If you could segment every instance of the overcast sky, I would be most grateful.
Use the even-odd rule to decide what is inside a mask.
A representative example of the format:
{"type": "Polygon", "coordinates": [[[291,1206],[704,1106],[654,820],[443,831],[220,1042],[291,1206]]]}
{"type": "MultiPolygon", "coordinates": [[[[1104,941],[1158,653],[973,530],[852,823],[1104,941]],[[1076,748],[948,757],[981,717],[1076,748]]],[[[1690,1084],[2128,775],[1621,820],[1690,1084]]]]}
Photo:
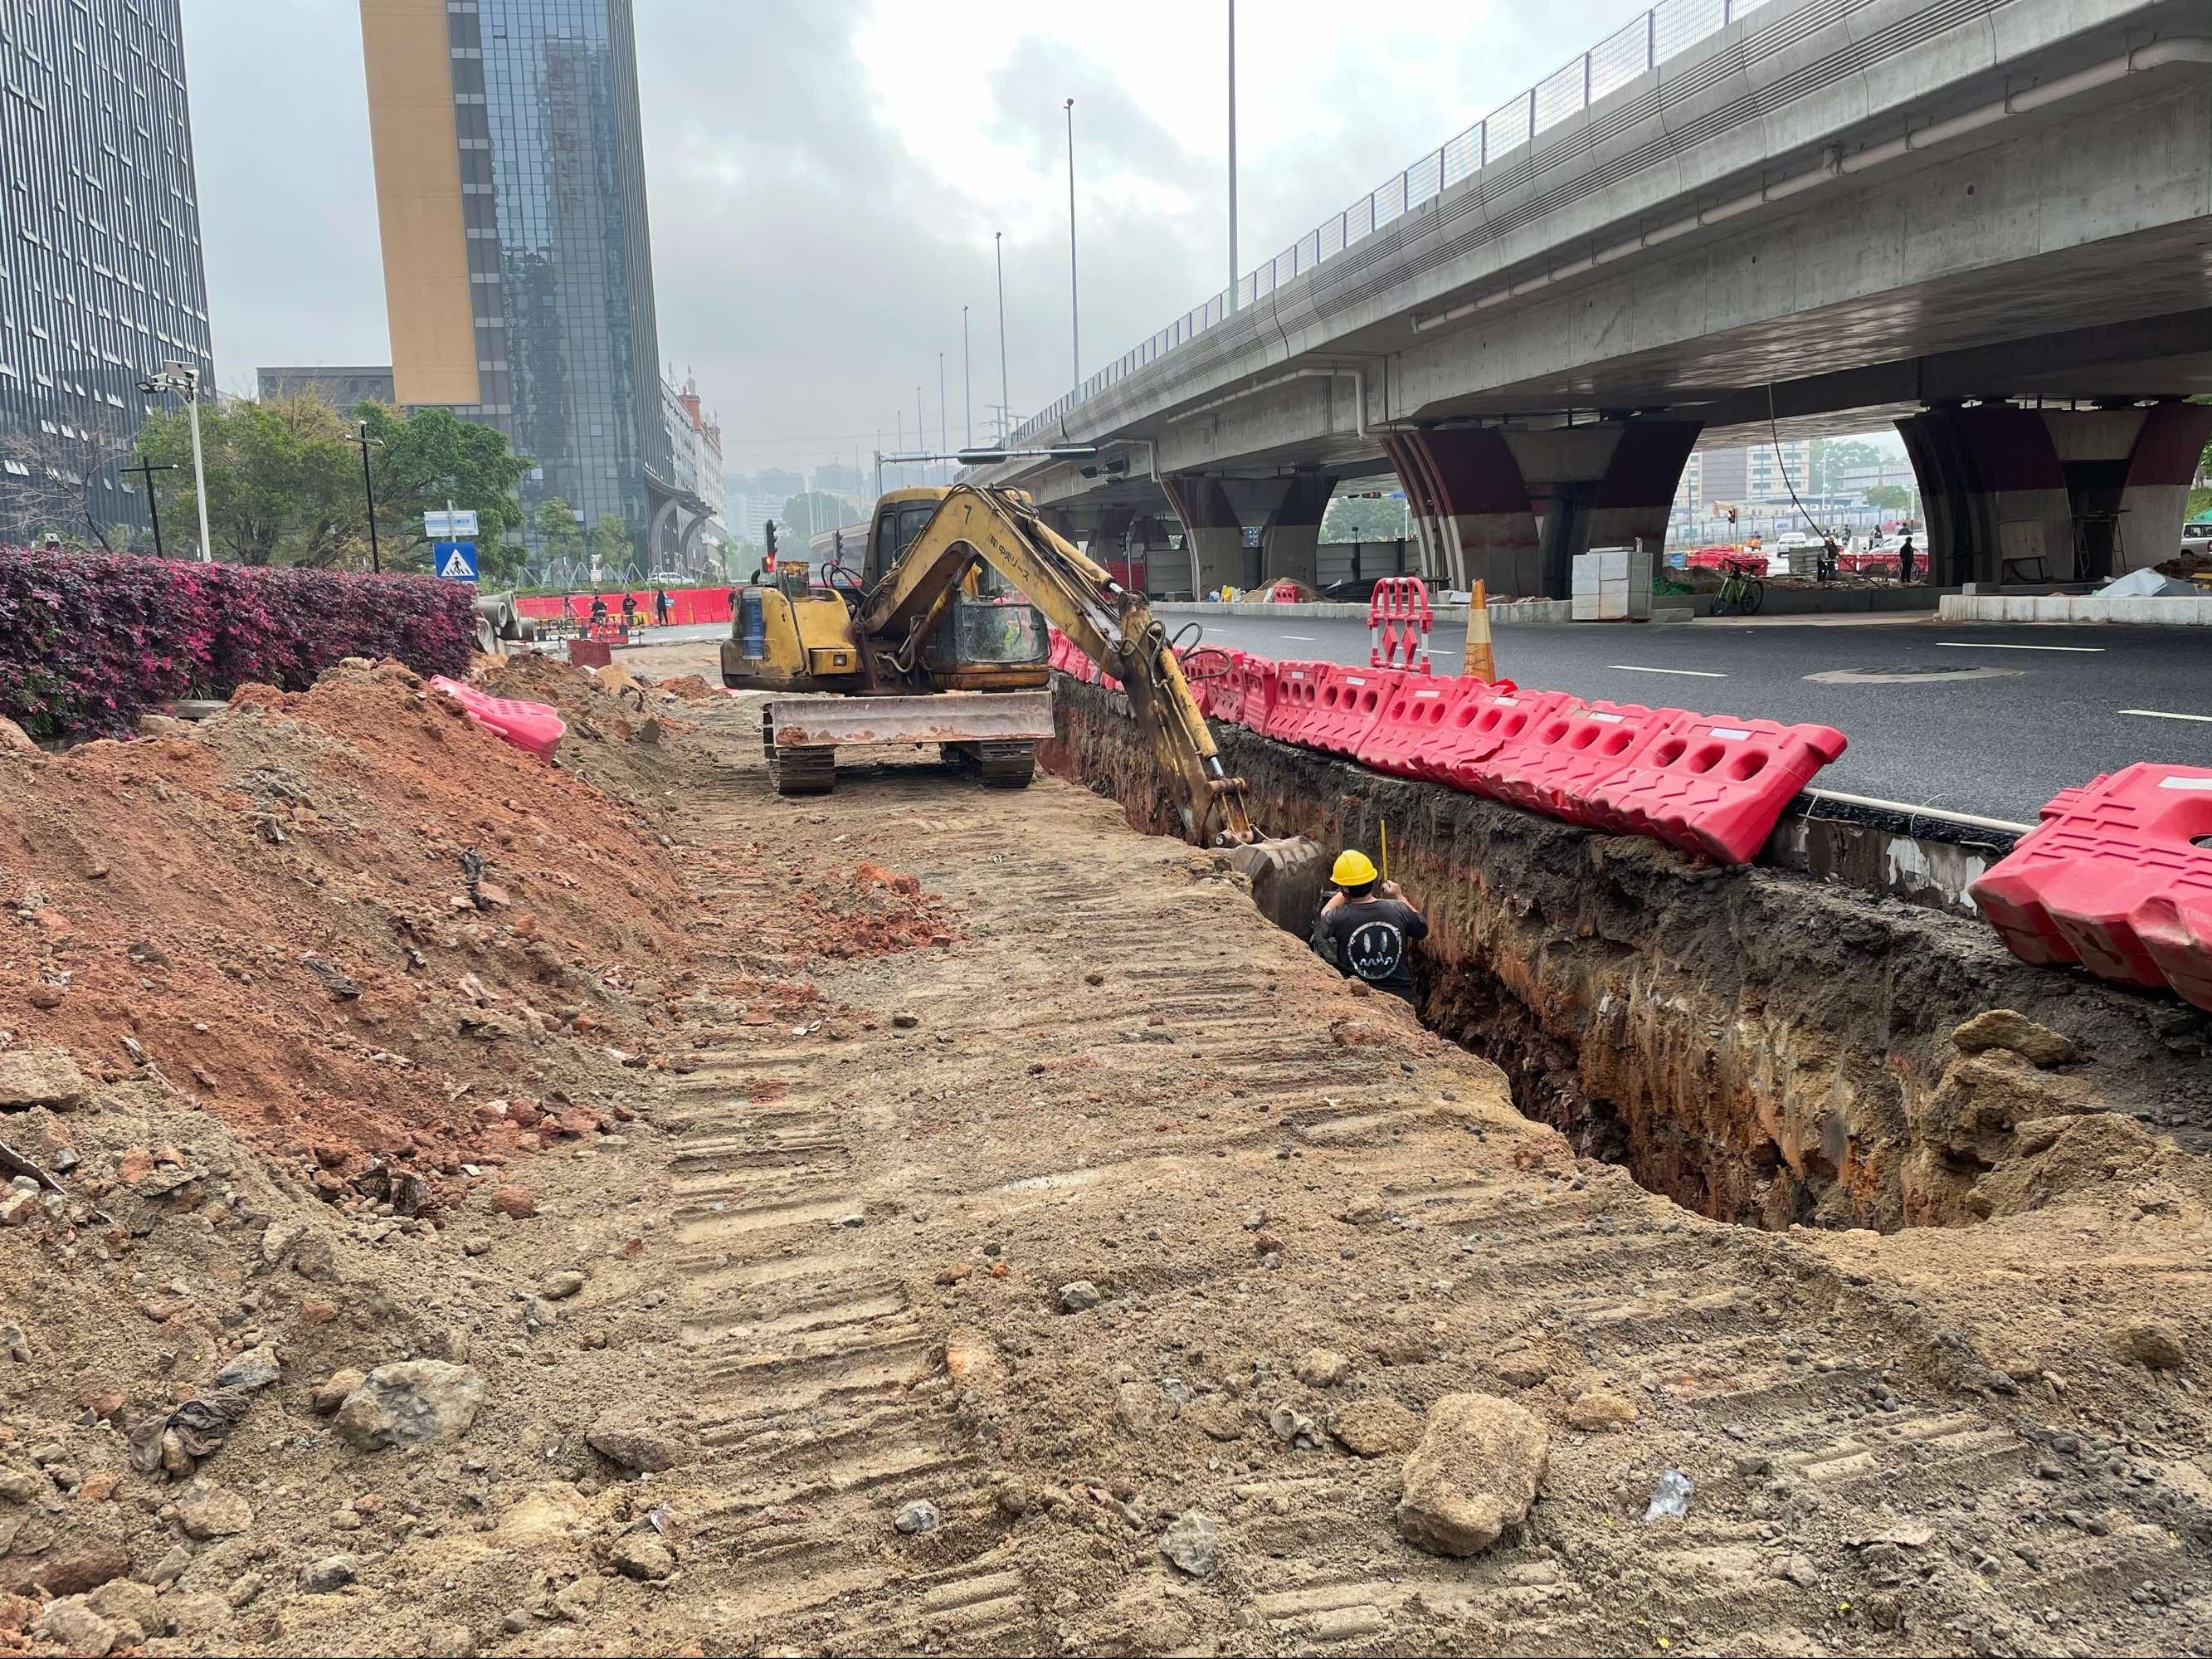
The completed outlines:
{"type": "MultiPolygon", "coordinates": [[[[1083,373],[1091,373],[1226,284],[1224,0],[1118,0],[1111,6],[1040,7],[1031,0],[635,0],[660,349],[720,415],[730,471],[845,460],[913,428],[917,385],[931,442],[939,439],[938,353],[945,353],[951,438],[963,440],[961,307],[969,305],[977,433],[1000,386],[992,232],[1005,231],[1007,376],[1018,420],[1071,386],[1066,99],[1074,99],[1083,373]]],[[[226,389],[250,389],[258,365],[389,362],[356,0],[183,0],[217,375],[226,389]]],[[[1241,264],[1246,270],[1642,12],[1626,0],[1506,4],[1496,0],[1245,0],[1237,18],[1241,264]]]]}

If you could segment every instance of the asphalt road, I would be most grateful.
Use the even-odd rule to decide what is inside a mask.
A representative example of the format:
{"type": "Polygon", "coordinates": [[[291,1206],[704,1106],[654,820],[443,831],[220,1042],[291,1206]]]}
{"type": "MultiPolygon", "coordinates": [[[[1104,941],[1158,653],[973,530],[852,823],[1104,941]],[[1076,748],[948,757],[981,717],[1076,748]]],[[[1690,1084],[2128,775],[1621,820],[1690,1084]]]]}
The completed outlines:
{"type": "MultiPolygon", "coordinates": [[[[1522,625],[1493,630],[1497,672],[1525,686],[1604,700],[1838,726],[1851,746],[1818,781],[1838,790],[2026,823],[2057,792],[2139,760],[2212,767],[2212,634],[2187,629],[2013,627],[1935,623],[1786,623],[1778,621],[1651,627],[1615,624],[1522,625]],[[1840,671],[1934,675],[1929,678],[1836,684],[1811,678],[1840,671]]],[[[1370,644],[1364,623],[1348,618],[1224,619],[1205,623],[1205,640],[1277,658],[1364,662],[1370,644]]],[[[1438,672],[1459,671],[1465,629],[1457,624],[1432,636],[1431,654],[1438,672]]]]}

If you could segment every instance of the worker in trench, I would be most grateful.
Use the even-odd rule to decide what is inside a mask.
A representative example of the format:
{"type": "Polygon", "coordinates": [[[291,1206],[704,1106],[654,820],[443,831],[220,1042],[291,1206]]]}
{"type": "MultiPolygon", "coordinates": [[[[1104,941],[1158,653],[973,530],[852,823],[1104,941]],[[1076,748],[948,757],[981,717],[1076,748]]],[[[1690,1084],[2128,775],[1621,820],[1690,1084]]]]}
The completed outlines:
{"type": "Polygon", "coordinates": [[[1332,866],[1331,879],[1338,888],[1318,912],[1310,939],[1313,949],[1346,977],[1358,977],[1376,989],[1413,1002],[1414,987],[1411,969],[1412,945],[1426,936],[1429,927],[1423,915],[1406,900],[1397,883],[1381,879],[1374,863],[1362,851],[1346,849],[1332,866]]]}

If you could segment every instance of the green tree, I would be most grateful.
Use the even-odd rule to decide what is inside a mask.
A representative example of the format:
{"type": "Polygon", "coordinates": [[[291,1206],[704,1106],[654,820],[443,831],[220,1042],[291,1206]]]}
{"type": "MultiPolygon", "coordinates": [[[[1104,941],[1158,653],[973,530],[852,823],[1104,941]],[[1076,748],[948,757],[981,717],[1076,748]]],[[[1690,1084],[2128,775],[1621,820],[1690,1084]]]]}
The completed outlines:
{"type": "Polygon", "coordinates": [[[1868,488],[1863,493],[1864,502],[1869,507],[1886,511],[1904,511],[1911,506],[1910,493],[1901,485],[1882,484],[1868,488]]]}
{"type": "Polygon", "coordinates": [[[1384,495],[1373,497],[1340,495],[1333,498],[1325,512],[1319,539],[1325,543],[1376,542],[1397,540],[1407,533],[1407,503],[1384,495]]]}
{"type": "Polygon", "coordinates": [[[589,533],[590,553],[608,571],[620,571],[635,560],[635,546],[629,526],[618,514],[605,513],[600,515],[589,533]]]}
{"type": "Polygon", "coordinates": [[[809,491],[787,497],[777,522],[780,535],[793,536],[801,551],[814,533],[843,526],[864,522],[865,516],[855,505],[840,497],[817,491],[809,491]]]}
{"type": "Polygon", "coordinates": [[[532,523],[539,556],[547,562],[580,559],[586,551],[586,539],[575,513],[567,501],[558,497],[548,497],[538,505],[532,523]]]}
{"type": "MultiPolygon", "coordinates": [[[[306,564],[327,567],[367,564],[367,510],[356,459],[333,408],[313,392],[260,401],[236,399],[204,403],[200,413],[211,554],[245,565],[306,564]]],[[[175,470],[156,475],[165,512],[173,526],[191,526],[197,516],[189,410],[155,411],[141,429],[136,448],[142,458],[175,470]]]]}
{"type": "MultiPolygon", "coordinates": [[[[514,454],[505,434],[489,424],[459,418],[445,409],[426,408],[407,414],[373,400],[356,406],[350,419],[376,441],[370,450],[380,549],[386,569],[428,570],[430,545],[422,515],[450,506],[477,513],[480,573],[491,580],[507,580],[519,571],[526,556],[517,539],[525,526],[525,511],[515,492],[533,465],[529,459],[514,454]]],[[[356,493],[359,494],[358,450],[353,450],[356,493]]]]}

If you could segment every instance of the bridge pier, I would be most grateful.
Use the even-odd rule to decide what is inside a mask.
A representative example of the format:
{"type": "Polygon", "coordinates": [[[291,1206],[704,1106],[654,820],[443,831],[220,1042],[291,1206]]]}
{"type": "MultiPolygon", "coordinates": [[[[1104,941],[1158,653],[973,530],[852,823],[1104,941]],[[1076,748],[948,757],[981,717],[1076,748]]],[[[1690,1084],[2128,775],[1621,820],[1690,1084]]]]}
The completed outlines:
{"type": "Polygon", "coordinates": [[[1922,494],[1931,580],[1939,585],[2014,580],[2097,580],[2164,561],[2178,549],[2190,485],[2212,426],[2212,407],[2167,401],[2146,409],[2127,406],[2081,410],[2038,410],[2003,404],[1940,404],[1898,422],[1922,494]]]}
{"type": "Polygon", "coordinates": [[[1632,545],[1639,538],[1662,541],[1674,489],[1700,427],[1693,422],[1631,420],[1546,428],[1437,428],[1399,434],[1383,442],[1414,511],[1425,576],[1461,590],[1480,580],[1494,597],[1567,597],[1573,556],[1592,546],[1632,545]]]}
{"type": "Polygon", "coordinates": [[[1310,587],[1317,586],[1319,538],[1322,522],[1339,479],[1330,475],[1313,472],[1294,474],[1261,529],[1261,586],[1285,578],[1294,580],[1310,587]]]}

